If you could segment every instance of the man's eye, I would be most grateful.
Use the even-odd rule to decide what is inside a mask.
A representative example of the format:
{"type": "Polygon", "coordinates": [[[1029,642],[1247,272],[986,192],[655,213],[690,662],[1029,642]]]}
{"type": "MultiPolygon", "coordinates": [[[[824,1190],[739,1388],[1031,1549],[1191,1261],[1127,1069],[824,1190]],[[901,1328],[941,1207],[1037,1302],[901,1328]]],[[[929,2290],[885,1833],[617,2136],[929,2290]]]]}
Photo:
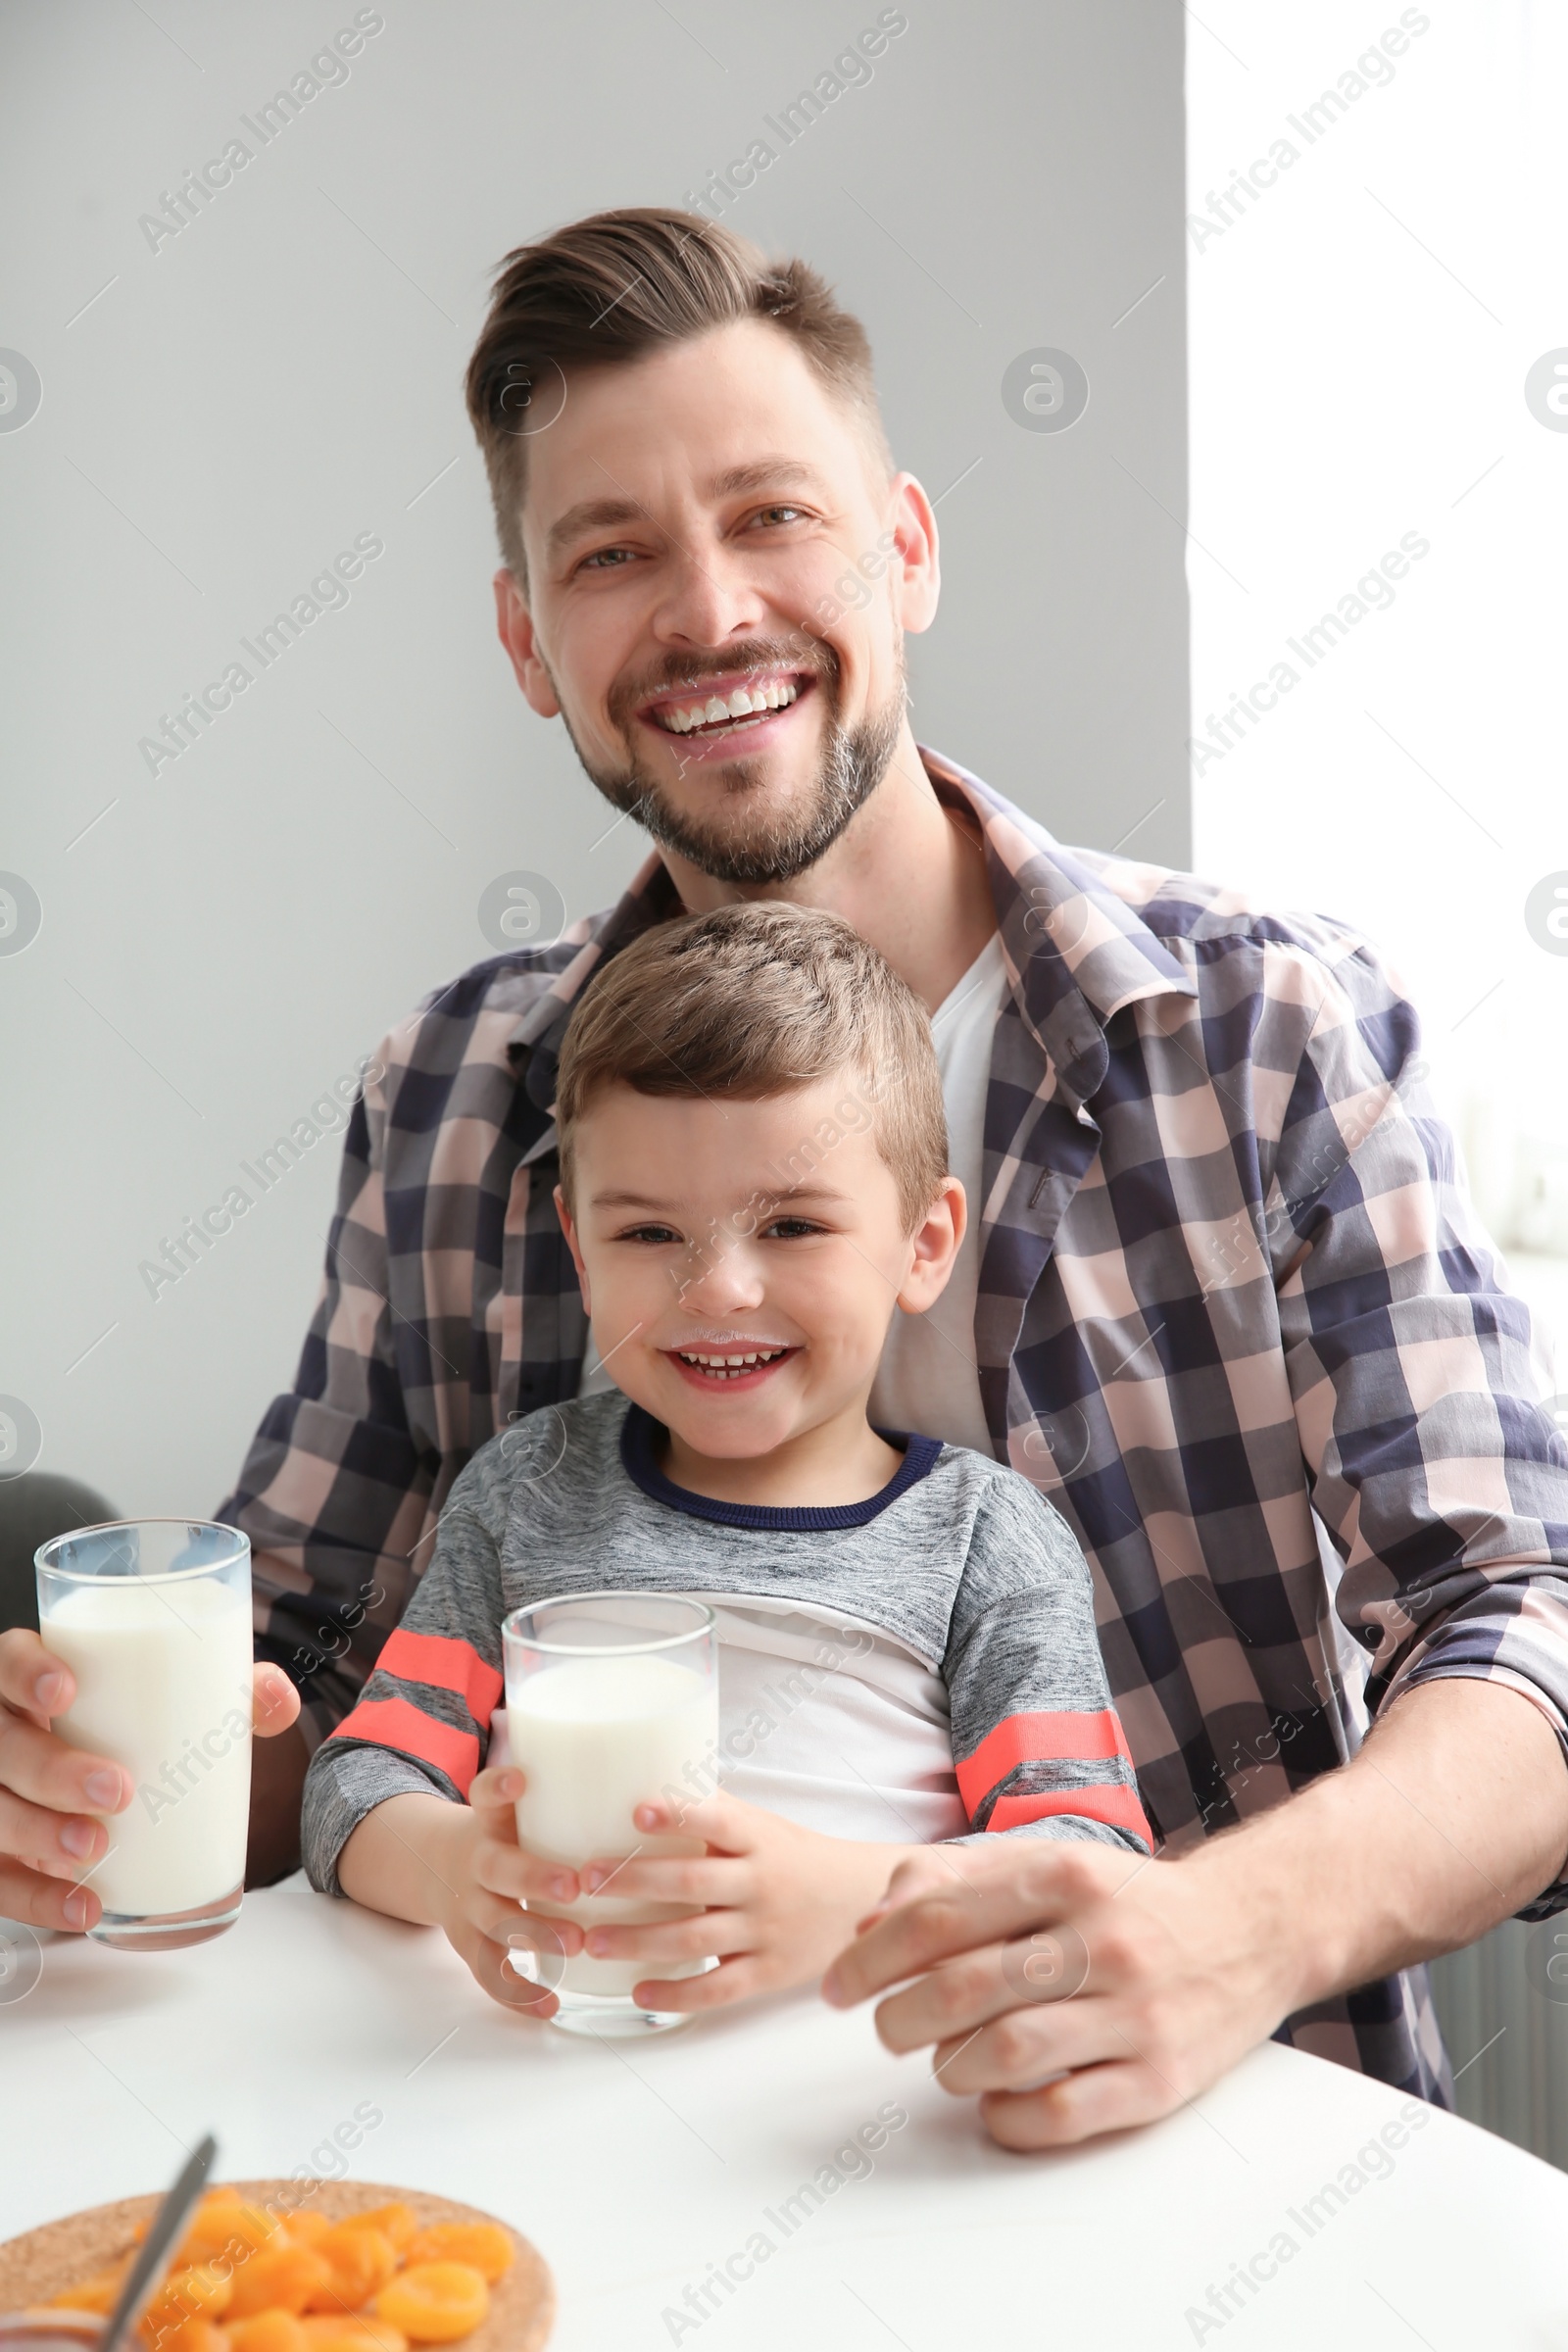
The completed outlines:
{"type": "Polygon", "coordinates": [[[611,548],[594,552],[584,559],[578,568],[622,568],[631,559],[631,551],[624,548],[611,548]]]}
{"type": "Polygon", "coordinates": [[[806,509],[787,504],[780,504],[762,509],[753,518],[756,522],[771,523],[784,522],[806,518],[806,509]]]}

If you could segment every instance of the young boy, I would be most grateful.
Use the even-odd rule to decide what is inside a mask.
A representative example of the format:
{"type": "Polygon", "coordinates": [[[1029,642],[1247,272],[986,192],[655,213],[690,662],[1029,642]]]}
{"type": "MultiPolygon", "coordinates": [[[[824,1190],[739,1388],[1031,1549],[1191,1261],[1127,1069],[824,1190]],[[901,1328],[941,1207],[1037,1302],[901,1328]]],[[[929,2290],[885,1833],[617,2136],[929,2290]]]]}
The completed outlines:
{"type": "Polygon", "coordinates": [[[979,1453],[871,1427],[866,1404],[893,1314],[925,1311],[950,1276],[967,1215],[961,1186],[949,1174],[941,1084],[924,1008],[879,956],[838,917],[770,903],[733,906],[657,927],[616,956],[583,995],[566,1034],[558,1079],[559,1212],[612,1387],[532,1415],[481,1448],[453,1488],[428,1570],[358,1704],[314,1757],[304,1796],[304,1859],[314,1885],[403,1919],[439,1925],[494,1997],[547,2015],[555,2003],[508,1966],[508,1949],[540,1937],[517,1905],[570,1903],[613,1878],[616,1897],[703,1908],[658,1925],[559,1927],[562,1950],[637,1964],[636,1999],[662,2012],[704,2009],[820,1976],[906,1854],[934,1840],[998,1835],[1088,1838],[1147,1854],[1152,1843],[1097,1645],[1089,1569],[1063,1522],[1023,1478],[979,1453]],[[709,1602],[718,1621],[721,1793],[638,1807],[625,1846],[674,1829],[705,1843],[700,1859],[604,1857],[573,1871],[518,1848],[511,1808],[522,1781],[514,1766],[481,1770],[502,1687],[500,1626],[507,1612],[555,1595],[614,1588],[683,1592],[709,1602]]]}

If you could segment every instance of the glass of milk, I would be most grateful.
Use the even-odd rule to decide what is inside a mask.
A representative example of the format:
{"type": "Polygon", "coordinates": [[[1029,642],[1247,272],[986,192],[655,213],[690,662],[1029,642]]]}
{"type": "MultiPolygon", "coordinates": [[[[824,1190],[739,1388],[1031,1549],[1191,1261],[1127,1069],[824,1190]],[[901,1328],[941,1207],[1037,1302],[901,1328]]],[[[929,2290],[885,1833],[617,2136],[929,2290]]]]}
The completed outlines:
{"type": "MultiPolygon", "coordinates": [[[[510,1760],[523,1770],[527,1786],[515,1808],[518,1840],[535,1854],[576,1868],[595,1858],[701,1854],[701,1838],[639,1833],[632,1808],[660,1796],[685,1803],[711,1792],[716,1783],[717,1674],[713,1612],[701,1602],[675,1595],[607,1592],[556,1598],[510,1614],[502,1624],[510,1760]]],[[[683,2015],[646,2010],[631,1997],[634,1984],[649,1975],[672,1979],[705,1972],[710,1961],[649,1965],[517,1949],[513,1965],[558,1993],[561,2008],[552,2022],[569,2033],[633,2035],[685,2024],[683,2015]]],[[[691,1916],[692,1906],[620,1899],[611,1890],[562,1906],[529,1901],[529,1914],[572,1918],[584,1926],[650,1923],[691,1916]]]]}
{"type": "Polygon", "coordinates": [[[77,1530],[44,1544],[35,1555],[41,1639],[75,1677],[75,1699],[51,1726],[70,1745],[109,1757],[126,1770],[136,1790],[127,1809],[104,1819],[110,1849],[83,1877],[104,1906],[92,1938],[120,1948],[168,1949],[204,1941],[230,1927],[240,1910],[245,1867],[250,1785],[253,1659],[249,1540],[231,1527],[183,1520],[148,1520],[77,1530]]]}

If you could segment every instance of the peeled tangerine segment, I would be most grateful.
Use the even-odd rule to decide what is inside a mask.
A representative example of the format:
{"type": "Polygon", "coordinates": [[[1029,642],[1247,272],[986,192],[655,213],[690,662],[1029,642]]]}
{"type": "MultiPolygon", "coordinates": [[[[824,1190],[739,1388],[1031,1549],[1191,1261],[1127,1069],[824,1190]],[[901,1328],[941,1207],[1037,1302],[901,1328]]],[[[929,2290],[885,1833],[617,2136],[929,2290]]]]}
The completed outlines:
{"type": "Polygon", "coordinates": [[[379,2291],[375,2303],[376,2313],[402,2330],[416,2343],[446,2343],[466,2335],[484,2321],[489,2309],[489,2289],[481,2273],[471,2265],[454,2261],[438,2261],[409,2266],[379,2291]]]}
{"type": "Polygon", "coordinates": [[[334,2316],[312,2316],[302,2323],[310,2352],[409,2352],[408,2338],[396,2326],[367,2314],[341,2314],[334,2316]]]}
{"type": "Polygon", "coordinates": [[[234,2273],[232,2297],[226,2316],[232,2320],[246,2319],[274,2308],[298,2316],[318,2295],[331,2293],[338,2275],[331,2262],[311,2247],[284,2239],[256,2253],[234,2273]]]}
{"type": "MultiPolygon", "coordinates": [[[[391,2240],[400,2257],[404,2257],[418,2229],[417,2217],[409,2205],[401,2201],[394,2201],[353,2216],[354,2228],[375,2228],[391,2240]]],[[[327,2226],[322,2217],[321,2226],[323,2231],[327,2226]]]]}
{"type": "Polygon", "coordinates": [[[510,2232],[497,2223],[452,2223],[431,2225],[419,2230],[404,2248],[404,2260],[411,2265],[454,2263],[469,2266],[492,2285],[502,2278],[514,2260],[514,2246],[510,2232]]]}
{"type": "Polygon", "coordinates": [[[293,2312],[273,2307],[238,2321],[230,2319],[225,2328],[231,2352],[309,2352],[310,2340],[303,2323],[293,2312]]]}
{"type": "Polygon", "coordinates": [[[359,2311],[393,2276],[398,2266],[398,2253],[390,2237],[378,2229],[356,2222],[336,2225],[320,2237],[311,2256],[328,2265],[328,2278],[309,2296],[308,2307],[318,2312],[359,2311]]]}

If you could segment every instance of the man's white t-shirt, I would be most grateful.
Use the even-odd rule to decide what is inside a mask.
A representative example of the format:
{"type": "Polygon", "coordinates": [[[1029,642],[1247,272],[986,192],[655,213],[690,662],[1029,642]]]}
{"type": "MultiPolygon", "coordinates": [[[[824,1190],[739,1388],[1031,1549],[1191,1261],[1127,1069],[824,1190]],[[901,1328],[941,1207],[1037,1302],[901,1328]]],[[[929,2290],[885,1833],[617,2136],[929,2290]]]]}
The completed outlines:
{"type": "Polygon", "coordinates": [[[996,933],[931,1018],[949,1130],[949,1170],[963,1183],[968,1213],[964,1237],[949,1284],[930,1310],[913,1316],[896,1308],[869,1401],[869,1418],[875,1427],[930,1436],[995,1455],[981,1400],[974,1333],[980,1268],[984,1169],[984,1122],[994,1030],[1006,976],[1000,935],[996,933]]]}
{"type": "MultiPolygon", "coordinates": [[[[974,1326],[979,1282],[985,1112],[994,1028],[1006,978],[1000,935],[996,933],[931,1018],[948,1126],[950,1171],[963,1183],[968,1209],[966,1230],[951,1279],[937,1302],[924,1315],[909,1315],[896,1308],[871,1395],[868,1417],[879,1428],[917,1433],[991,1454],[995,1452],[982,1406],[975,1352],[974,1326]]],[[[585,1397],[614,1385],[590,1338],[578,1393],[585,1397]]]]}

